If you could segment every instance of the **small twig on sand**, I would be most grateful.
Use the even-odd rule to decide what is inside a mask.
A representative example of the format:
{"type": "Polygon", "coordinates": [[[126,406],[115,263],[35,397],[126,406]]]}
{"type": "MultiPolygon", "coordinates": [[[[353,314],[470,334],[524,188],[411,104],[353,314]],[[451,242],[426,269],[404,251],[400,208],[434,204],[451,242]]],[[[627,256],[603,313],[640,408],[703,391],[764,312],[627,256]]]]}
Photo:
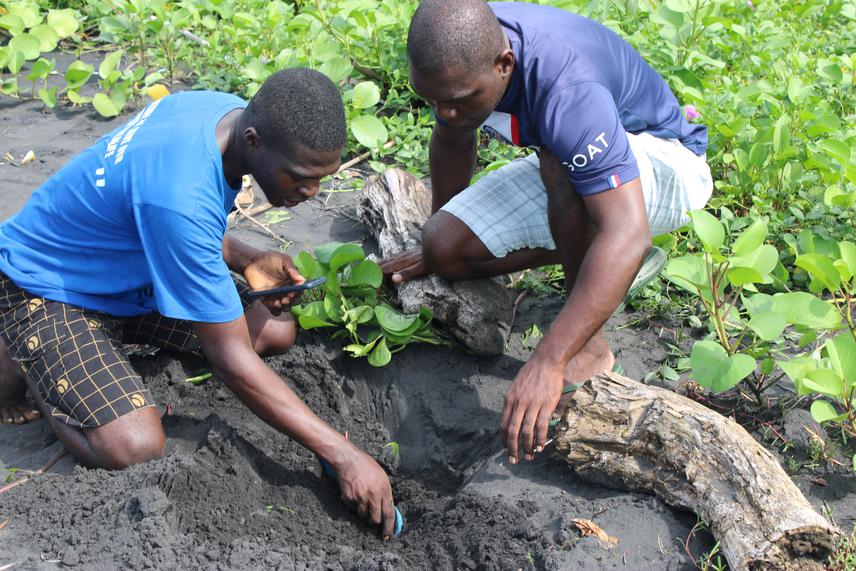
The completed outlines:
{"type": "Polygon", "coordinates": [[[12,569],[14,566],[18,564],[17,562],[13,562],[2,566],[0,566],[0,571],[4,571],[12,569]]]}
{"type": "Polygon", "coordinates": [[[67,450],[63,448],[59,453],[31,475],[29,475],[10,483],[0,488],[0,494],[4,493],[28,481],[36,476],[42,475],[55,465],[57,462],[67,454],[67,450]]]}
{"type": "MultiPolygon", "coordinates": [[[[371,156],[372,151],[367,151],[359,155],[340,165],[337,171],[339,173],[347,169],[352,167],[361,162],[370,156],[371,156]]],[[[380,148],[384,149],[388,149],[394,146],[395,142],[391,139],[380,148]]]]}
{"type": "Polygon", "coordinates": [[[516,319],[519,306],[522,301],[528,294],[529,290],[523,290],[517,297],[513,304],[512,309],[512,313],[509,325],[509,335],[513,327],[516,319]]]}
{"type": "Polygon", "coordinates": [[[258,226],[262,229],[269,235],[276,240],[283,244],[287,244],[290,242],[275,233],[267,226],[263,224],[257,220],[252,216],[242,207],[236,203],[235,205],[239,213],[245,218],[258,226]]]}

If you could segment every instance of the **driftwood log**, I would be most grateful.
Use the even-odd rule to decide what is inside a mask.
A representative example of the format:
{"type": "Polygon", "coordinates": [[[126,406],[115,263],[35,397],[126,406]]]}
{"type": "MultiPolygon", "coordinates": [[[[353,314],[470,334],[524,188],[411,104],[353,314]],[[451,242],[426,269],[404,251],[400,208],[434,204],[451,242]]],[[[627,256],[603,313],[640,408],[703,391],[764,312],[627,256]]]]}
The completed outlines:
{"type": "Polygon", "coordinates": [[[700,516],[720,543],[720,549],[732,570],[820,570],[840,539],[841,532],[815,511],[772,454],[759,444],[737,423],[689,399],[667,390],[642,384],[612,373],[593,378],[573,394],[555,436],[557,454],[565,458],[575,472],[588,479],[613,487],[653,493],[672,506],[693,511],[700,516]]]}
{"type": "MultiPolygon", "coordinates": [[[[478,355],[498,355],[503,352],[512,310],[511,296],[500,279],[483,279],[452,283],[432,274],[401,285],[398,289],[398,296],[404,312],[417,313],[420,307],[428,307],[433,313],[435,320],[443,324],[447,330],[471,352],[478,355]]],[[[431,193],[420,180],[400,169],[390,169],[367,180],[358,209],[358,215],[377,241],[383,258],[388,258],[409,249],[421,248],[422,227],[431,214],[431,193]]]]}

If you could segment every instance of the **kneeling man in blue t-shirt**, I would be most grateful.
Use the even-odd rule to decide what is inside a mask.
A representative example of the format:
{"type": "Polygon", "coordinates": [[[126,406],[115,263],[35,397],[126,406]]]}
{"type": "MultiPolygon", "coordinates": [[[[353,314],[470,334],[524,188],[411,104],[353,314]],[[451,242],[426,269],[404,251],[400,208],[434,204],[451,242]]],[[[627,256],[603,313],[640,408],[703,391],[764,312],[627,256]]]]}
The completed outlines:
{"type": "Polygon", "coordinates": [[[603,327],[639,273],[639,282],[656,274],[662,266],[663,252],[651,248],[651,236],[674,230],[688,221],[687,210],[703,207],[712,192],[711,174],[705,159],[708,131],[701,125],[688,123],[667,84],[626,41],[607,28],[586,18],[552,7],[521,3],[486,3],[481,0],[423,0],[412,19],[408,39],[409,74],[413,89],[433,107],[436,119],[429,150],[433,214],[424,227],[422,248],[384,261],[383,268],[396,284],[430,272],[455,281],[491,276],[557,263],[563,266],[569,295],[563,308],[507,392],[501,425],[511,463],[518,461],[520,443],[526,460],[544,448],[551,419],[557,412],[564,389],[614,367],[614,357],[604,337],[603,327]],[[476,164],[477,130],[509,144],[532,148],[536,151],[469,184],[476,164]]]}
{"type": "Polygon", "coordinates": [[[0,338],[0,412],[3,422],[23,423],[44,414],[72,456],[87,466],[118,469],[163,455],[164,431],[149,392],[118,346],[120,342],[145,343],[204,355],[225,384],[260,418],[316,453],[337,471],[343,499],[374,523],[382,523],[384,537],[392,534],[395,514],[390,483],[382,467],[308,409],[259,356],[284,352],[295,342],[295,322],[286,309],[296,294],[269,297],[255,304],[244,293],[304,282],[288,255],[256,250],[226,235],[227,219],[245,174],[251,174],[271,204],[293,206],[317,194],[320,179],[337,171],[347,136],[341,94],[326,76],[308,69],[291,69],[272,74],[249,103],[233,95],[211,92],[181,92],[149,104],[128,123],[98,140],[35,191],[21,212],[0,226],[0,338]],[[26,382],[36,398],[39,410],[24,405],[26,382]],[[229,271],[241,274],[247,283],[234,281],[229,271]]]}

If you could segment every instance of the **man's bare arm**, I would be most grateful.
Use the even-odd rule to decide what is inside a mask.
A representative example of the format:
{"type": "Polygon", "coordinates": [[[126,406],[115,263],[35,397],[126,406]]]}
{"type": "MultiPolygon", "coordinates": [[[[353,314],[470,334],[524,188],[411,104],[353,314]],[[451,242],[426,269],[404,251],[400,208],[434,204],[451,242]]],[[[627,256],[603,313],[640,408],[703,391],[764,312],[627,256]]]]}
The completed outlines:
{"type": "MultiPolygon", "coordinates": [[[[562,309],[528,361],[517,375],[507,394],[501,422],[506,446],[512,462],[518,459],[518,438],[522,439],[523,450],[528,458],[545,445],[549,421],[560,399],[566,365],[608,319],[626,292],[651,242],[640,182],[637,178],[615,189],[582,198],[589,216],[595,226],[595,236],[582,262],[572,290],[562,309]]],[[[556,243],[561,254],[574,239],[574,228],[559,228],[556,243]]]]}
{"type": "Polygon", "coordinates": [[[203,351],[217,374],[248,408],[272,427],[286,434],[324,459],[337,471],[344,501],[356,507],[362,517],[369,519],[374,523],[382,523],[384,537],[391,536],[395,518],[391,488],[386,474],[374,460],[354,445],[311,411],[277,374],[272,371],[256,354],[252,348],[245,319],[242,317],[227,323],[196,323],[195,326],[203,351]]]}
{"type": "MultiPolygon", "coordinates": [[[[436,212],[454,196],[467,187],[475,169],[477,157],[477,142],[476,131],[468,131],[456,130],[436,122],[432,134],[429,149],[429,157],[432,186],[432,215],[436,212]]],[[[381,260],[380,264],[384,275],[391,276],[393,283],[399,284],[424,275],[428,273],[421,249],[412,249],[387,259],[381,260]]]]}
{"type": "Polygon", "coordinates": [[[457,130],[437,122],[432,132],[429,149],[429,158],[432,187],[432,214],[436,212],[454,196],[469,186],[469,182],[475,170],[477,158],[477,132],[457,130]]]}
{"type": "Polygon", "coordinates": [[[223,258],[230,270],[238,273],[243,274],[245,268],[253,259],[262,253],[262,251],[252,247],[231,236],[227,233],[224,237],[222,245],[223,258]]]}

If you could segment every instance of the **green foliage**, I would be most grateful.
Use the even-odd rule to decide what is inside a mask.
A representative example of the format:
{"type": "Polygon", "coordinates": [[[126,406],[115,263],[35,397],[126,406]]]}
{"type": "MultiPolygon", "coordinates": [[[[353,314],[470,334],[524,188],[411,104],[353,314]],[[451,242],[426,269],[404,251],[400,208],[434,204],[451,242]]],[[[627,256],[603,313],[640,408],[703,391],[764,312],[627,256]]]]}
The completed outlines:
{"type": "Polygon", "coordinates": [[[327,281],[322,291],[316,294],[307,292],[306,297],[316,296],[291,309],[303,329],[324,328],[338,328],[333,336],[348,339],[344,349],[354,357],[365,357],[372,366],[380,367],[389,363],[394,353],[415,342],[443,344],[431,324],[432,316],[430,311],[424,308],[418,314],[403,314],[383,301],[378,294],[383,278],[380,267],[374,261],[366,259],[361,246],[354,244],[331,243],[314,249],[314,257],[307,252],[302,252],[293,260],[299,271],[308,279],[326,277],[327,281]]]}
{"type": "MultiPolygon", "coordinates": [[[[60,42],[75,44],[82,41],[80,34],[83,18],[79,12],[71,8],[43,10],[38,4],[24,0],[19,2],[0,2],[0,22],[0,29],[5,29],[11,38],[7,46],[0,47],[0,93],[19,98],[39,98],[47,107],[53,107],[64,98],[74,105],[91,103],[98,113],[108,118],[120,114],[130,99],[164,77],[158,72],[145,75],[145,66],[126,66],[125,70],[119,67],[125,51],[121,49],[110,51],[101,61],[96,76],[94,66],[78,59],[72,62],[60,76],[55,69],[57,60],[45,56],[60,48],[60,42]],[[99,91],[91,97],[81,95],[80,91],[94,76],[98,78],[99,91]],[[29,95],[21,91],[21,79],[31,82],[29,95]],[[9,77],[2,76],[5,71],[11,72],[9,77]]],[[[139,16],[156,26],[156,16],[147,14],[139,16]]],[[[156,15],[160,14],[157,9],[153,9],[156,15]]]]}
{"type": "Polygon", "coordinates": [[[810,232],[802,232],[801,248],[794,259],[793,272],[803,270],[809,291],[762,292],[757,288],[783,285],[789,273],[780,262],[781,255],[774,246],[767,244],[767,221],[759,218],[738,232],[729,245],[726,237],[732,238],[726,225],[706,211],[692,211],[692,232],[701,243],[701,251],[672,259],[666,269],[667,279],[694,294],[708,315],[713,339],[699,341],[692,348],[690,360],[693,375],[699,384],[716,392],[728,390],[742,382],[762,404],[761,393],[785,374],[793,381],[799,394],[818,396],[810,408],[816,421],[835,425],[847,436],[856,437],[856,324],[854,318],[856,287],[856,246],[849,241],[818,243],[810,232]],[[822,346],[818,349],[794,356],[794,349],[810,347],[819,339],[824,339],[822,346]]]}
{"type": "Polygon", "coordinates": [[[849,537],[845,537],[827,562],[827,568],[830,569],[845,571],[856,571],[856,527],[855,525],[849,537]]]}

